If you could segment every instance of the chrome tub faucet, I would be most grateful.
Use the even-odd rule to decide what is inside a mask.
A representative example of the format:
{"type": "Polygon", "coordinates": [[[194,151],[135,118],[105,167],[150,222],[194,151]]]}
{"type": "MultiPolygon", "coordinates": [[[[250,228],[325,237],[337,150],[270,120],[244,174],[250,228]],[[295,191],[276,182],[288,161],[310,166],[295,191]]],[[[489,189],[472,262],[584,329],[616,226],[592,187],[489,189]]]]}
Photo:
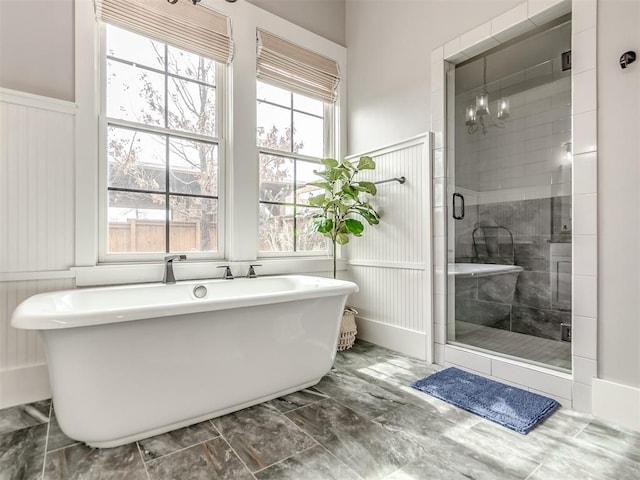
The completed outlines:
{"type": "Polygon", "coordinates": [[[181,254],[179,255],[168,255],[164,257],[164,274],[163,278],[162,283],[167,284],[175,284],[176,281],[173,270],[173,261],[175,260],[182,261],[187,259],[186,255],[181,254]]]}

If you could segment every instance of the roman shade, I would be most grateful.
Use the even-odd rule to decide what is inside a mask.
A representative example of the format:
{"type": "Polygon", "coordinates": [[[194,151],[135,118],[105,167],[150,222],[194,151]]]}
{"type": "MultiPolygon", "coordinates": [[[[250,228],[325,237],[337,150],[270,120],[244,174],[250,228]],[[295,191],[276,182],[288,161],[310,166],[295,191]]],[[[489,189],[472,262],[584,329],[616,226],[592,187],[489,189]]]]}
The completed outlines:
{"type": "Polygon", "coordinates": [[[340,80],[338,63],[334,61],[262,30],[257,30],[257,78],[262,81],[311,97],[330,103],[336,102],[337,97],[337,88],[340,80]]]}
{"type": "Polygon", "coordinates": [[[233,47],[230,18],[222,14],[200,5],[194,5],[188,1],[181,1],[173,5],[163,0],[95,0],[96,16],[100,20],[154,39],[225,64],[230,64],[233,54],[233,47]]]}

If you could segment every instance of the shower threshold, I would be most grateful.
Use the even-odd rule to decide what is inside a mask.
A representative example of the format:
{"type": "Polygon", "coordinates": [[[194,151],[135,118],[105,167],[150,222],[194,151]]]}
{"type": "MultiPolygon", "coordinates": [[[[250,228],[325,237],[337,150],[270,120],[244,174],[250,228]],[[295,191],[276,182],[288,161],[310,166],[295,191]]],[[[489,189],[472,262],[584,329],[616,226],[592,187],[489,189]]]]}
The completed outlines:
{"type": "Polygon", "coordinates": [[[456,321],[456,338],[450,344],[508,358],[514,360],[525,361],[532,364],[566,373],[571,373],[571,343],[534,336],[460,321],[456,321]]]}

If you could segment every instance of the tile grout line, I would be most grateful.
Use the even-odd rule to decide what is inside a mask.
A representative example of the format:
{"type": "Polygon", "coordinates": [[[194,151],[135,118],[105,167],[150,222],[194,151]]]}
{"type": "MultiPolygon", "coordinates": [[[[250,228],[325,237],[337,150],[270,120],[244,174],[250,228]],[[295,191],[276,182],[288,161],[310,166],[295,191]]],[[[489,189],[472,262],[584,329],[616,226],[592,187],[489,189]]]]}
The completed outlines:
{"type": "Polygon", "coordinates": [[[254,480],[257,480],[254,474],[244,461],[238,454],[223,434],[224,433],[220,432],[220,438],[227,444],[229,448],[238,459],[248,472],[254,480]]]}
{"type": "Polygon", "coordinates": [[[141,459],[146,476],[148,480],[151,480],[144,457],[142,453],[140,445],[138,441],[136,441],[136,447],[139,453],[139,455],[141,459]]]}
{"type": "Polygon", "coordinates": [[[74,443],[48,451],[48,453],[52,453],[57,452],[64,449],[69,448],[82,444],[82,442],[74,442],[74,443]]]}
{"type": "Polygon", "coordinates": [[[47,430],[45,440],[45,441],[42,470],[41,477],[44,480],[45,471],[46,467],[47,449],[48,449],[49,436],[51,423],[51,417],[53,406],[53,401],[51,401],[49,411],[49,413],[47,425],[47,430]]]}
{"type": "Polygon", "coordinates": [[[274,466],[284,462],[289,459],[295,456],[303,453],[307,451],[320,445],[316,442],[316,444],[306,448],[298,452],[296,452],[269,465],[259,469],[252,473],[257,474],[261,472],[274,466]]]}
{"type": "Polygon", "coordinates": [[[327,398],[331,398],[330,397],[326,395],[319,399],[311,402],[305,405],[302,405],[289,410],[285,412],[279,410],[275,407],[277,412],[281,414],[286,416],[288,413],[297,411],[310,405],[314,404],[327,398]]]}
{"type": "MultiPolygon", "coordinates": [[[[280,412],[280,415],[285,418],[287,422],[291,423],[295,428],[301,432],[317,445],[321,445],[319,441],[318,441],[308,433],[308,432],[298,425],[284,413],[280,412]]],[[[318,402],[314,402],[308,405],[312,405],[319,402],[318,400],[318,402]]],[[[328,397],[326,398],[330,398],[332,397],[328,397]]],[[[303,408],[305,407],[301,407],[299,408],[303,408]]],[[[298,410],[300,409],[295,409],[298,410]]],[[[311,448],[313,447],[308,447],[311,448]]],[[[304,449],[307,450],[309,449],[304,449]]],[[[297,452],[300,453],[302,452],[297,452]]]]}
{"type": "MultiPolygon", "coordinates": [[[[145,460],[143,454],[143,460],[145,463],[165,458],[184,451],[193,447],[198,446],[215,439],[222,435],[219,434],[217,436],[211,437],[207,439],[178,449],[160,456],[152,458],[145,460]]],[[[138,445],[141,452],[142,454],[142,448],[138,445]]],[[[138,443],[139,441],[135,442],[138,443]]],[[[152,438],[154,437],[149,437],[152,438]]]]}
{"type": "Polygon", "coordinates": [[[324,446],[321,444],[318,445],[323,449],[332,457],[345,466],[348,470],[352,472],[359,478],[363,479],[365,477],[362,477],[359,473],[355,471],[348,465],[337,457],[330,451],[324,446]]]}
{"type": "Polygon", "coordinates": [[[577,439],[578,435],[582,433],[594,420],[593,419],[588,422],[580,429],[572,437],[577,439]]]}
{"type": "Polygon", "coordinates": [[[525,479],[526,480],[530,479],[534,473],[535,473],[540,469],[542,468],[542,463],[539,463],[537,466],[525,479]]]}

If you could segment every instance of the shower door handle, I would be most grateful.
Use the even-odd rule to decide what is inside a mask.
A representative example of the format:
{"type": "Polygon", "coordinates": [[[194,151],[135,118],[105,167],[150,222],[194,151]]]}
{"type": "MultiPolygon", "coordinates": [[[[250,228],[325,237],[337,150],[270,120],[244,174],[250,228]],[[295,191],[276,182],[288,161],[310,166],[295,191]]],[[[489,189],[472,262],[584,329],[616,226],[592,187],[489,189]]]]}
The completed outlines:
{"type": "Polygon", "coordinates": [[[453,193],[453,210],[452,214],[454,219],[459,220],[463,219],[465,214],[465,203],[463,195],[462,195],[458,193],[453,193]],[[457,204],[456,199],[459,198],[460,200],[460,214],[456,216],[456,208],[457,204]]]}

